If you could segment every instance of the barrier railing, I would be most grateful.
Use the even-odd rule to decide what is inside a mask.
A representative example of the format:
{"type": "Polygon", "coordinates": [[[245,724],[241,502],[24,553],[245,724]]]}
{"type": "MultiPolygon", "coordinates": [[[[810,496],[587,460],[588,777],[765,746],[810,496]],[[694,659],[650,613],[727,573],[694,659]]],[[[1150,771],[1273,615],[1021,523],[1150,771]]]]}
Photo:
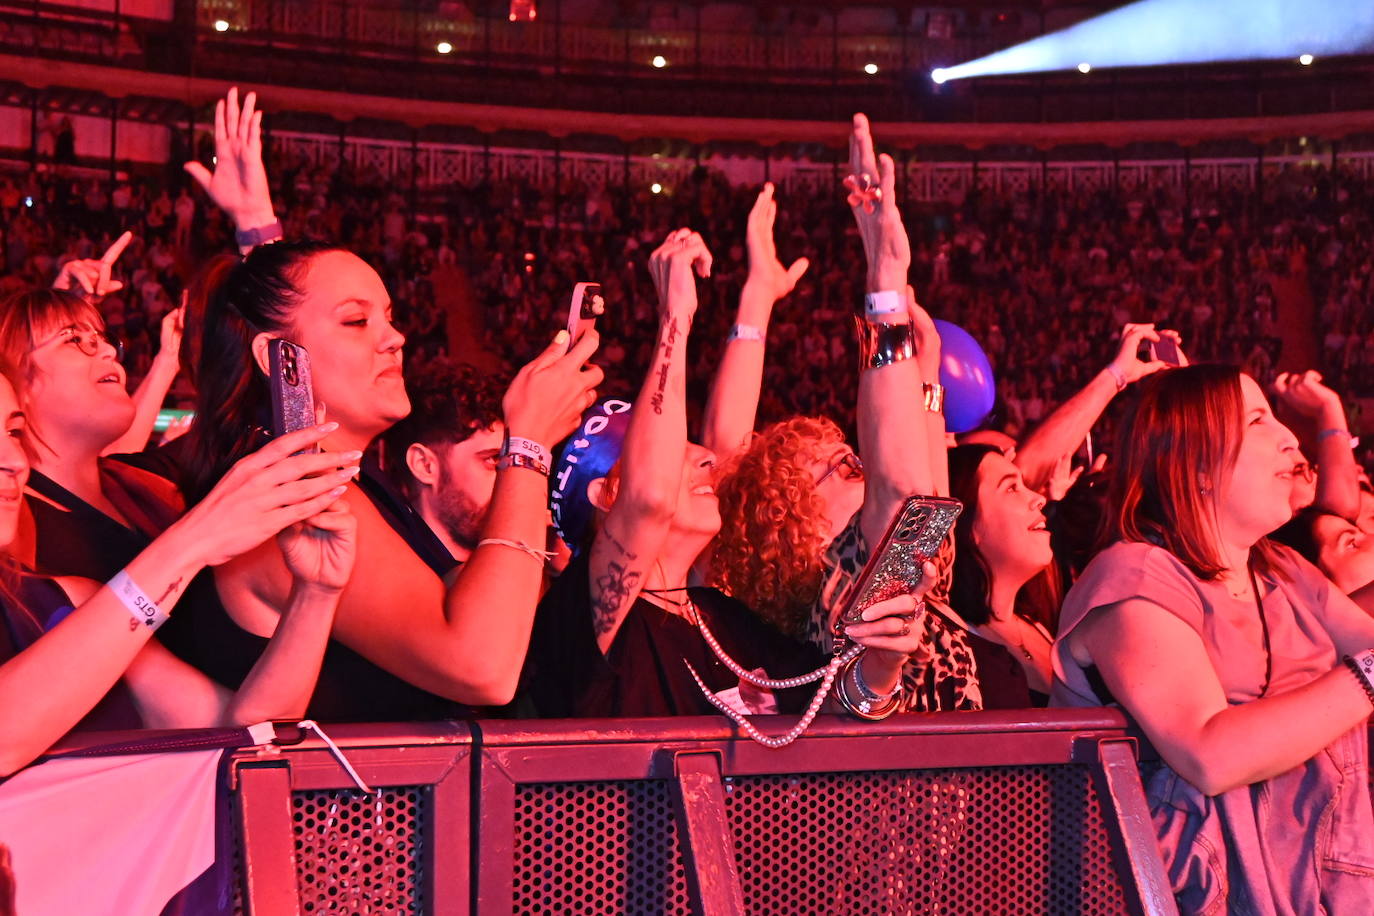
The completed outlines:
{"type": "Polygon", "coordinates": [[[328,731],[374,794],[363,794],[321,741],[235,751],[226,766],[238,825],[241,910],[254,916],[326,912],[501,913],[1003,913],[1156,914],[1174,912],[1136,769],[1135,744],[1119,714],[1095,710],[910,716],[873,726],[824,717],[805,738],[782,750],[767,750],[739,737],[716,719],[479,722],[410,726],[336,726],[328,731]]]}

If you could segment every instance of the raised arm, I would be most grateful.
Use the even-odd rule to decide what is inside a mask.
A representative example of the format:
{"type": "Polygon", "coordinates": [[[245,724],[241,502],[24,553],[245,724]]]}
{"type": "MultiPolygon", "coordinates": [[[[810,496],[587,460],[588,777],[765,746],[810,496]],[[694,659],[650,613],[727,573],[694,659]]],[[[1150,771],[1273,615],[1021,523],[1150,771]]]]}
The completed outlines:
{"type": "MultiPolygon", "coordinates": [[[[1369,717],[1372,705],[1353,673],[1341,664],[1301,688],[1235,705],[1229,704],[1199,635],[1167,610],[1140,598],[1095,611],[1073,634],[1070,646],[1076,661],[1097,666],[1115,698],[1133,715],[1164,759],[1181,776],[1209,796],[1262,780],[1296,767],[1369,717]]],[[[1353,620],[1362,613],[1351,606],[1340,652],[1358,651],[1374,643],[1374,622],[1353,620]]]]}
{"type": "Polygon", "coordinates": [[[855,114],[850,141],[849,203],[859,229],[867,261],[866,291],[877,298],[878,311],[866,308],[866,320],[860,320],[861,360],[858,405],[859,450],[865,466],[866,491],[860,520],[864,536],[870,545],[878,541],[905,498],[915,494],[934,494],[936,482],[929,463],[928,429],[922,392],[922,372],[916,355],[907,279],[911,256],[906,232],[897,206],[894,163],[890,155],[875,156],[867,117],[855,114]]]}
{"type": "MultiPolygon", "coordinates": [[[[261,127],[262,112],[256,109],[256,92],[247,92],[240,107],[237,87],[232,87],[216,105],[214,129],[216,160],[213,174],[197,161],[186,162],[184,168],[231,219],[239,233],[267,230],[262,241],[267,241],[269,236],[281,237],[273,209],[267,177],[262,158],[261,127]]],[[[239,244],[239,251],[244,255],[259,243],[255,241],[239,244]]]]}
{"type": "Polygon", "coordinates": [[[183,305],[165,314],[160,327],[160,346],[147,373],[132,396],[135,408],[135,416],[128,430],[105,450],[105,454],[121,454],[142,451],[152,435],[158,414],[180,370],[180,351],[185,310],[185,299],[183,294],[183,305]]]}
{"type": "Polygon", "coordinates": [[[651,255],[649,266],[659,297],[659,323],[657,345],[627,427],[617,492],[593,500],[610,504],[607,516],[593,543],[590,555],[590,584],[594,628],[601,651],[606,652],[658,559],[677,505],[686,455],[686,392],[687,342],[697,305],[694,271],[703,278],[710,275],[711,256],[700,234],[680,228],[651,255]]]}
{"type": "Polygon", "coordinates": [[[1168,367],[1159,360],[1143,361],[1137,355],[1144,342],[1158,342],[1162,333],[1178,340],[1178,335],[1171,331],[1156,331],[1153,324],[1125,324],[1118,353],[1109,365],[1098,373],[1086,386],[1052,412],[1041,424],[1019,443],[1014,463],[1019,467],[1028,486],[1042,492],[1054,473],[1057,463],[1075,452],[1118,392],[1142,378],[1168,367]]]}
{"type": "MultiPolygon", "coordinates": [[[[170,612],[192,578],[205,566],[220,563],[284,529],[319,514],[336,501],[356,468],[336,471],[339,455],[291,454],[322,439],[329,431],[318,426],[281,439],[237,464],[206,500],[178,521],[126,566],[122,573],[138,590],[131,593],[117,583],[74,590],[75,611],[0,668],[0,726],[7,738],[0,746],[0,775],[8,775],[29,762],[74,726],[132,665],[140,667],[154,627],[146,625],[148,600],[163,612],[170,612]]],[[[313,685],[332,613],[332,604],[303,633],[294,633],[287,650],[301,653],[287,658],[281,651],[271,666],[280,677],[260,688],[232,718],[242,723],[248,713],[257,720],[293,713],[313,685]]],[[[202,675],[181,667],[172,680],[132,676],[135,698],[150,724],[168,726],[210,726],[227,720],[215,689],[202,675]]],[[[149,654],[156,665],[160,646],[149,654]]]]}
{"type": "Polygon", "coordinates": [[[755,425],[764,367],[766,333],[774,304],[792,291],[809,266],[809,260],[801,257],[786,269],[778,259],[773,234],[777,208],[774,198],[774,187],[771,182],[764,185],[748,217],[746,237],[750,271],[742,290],[735,323],[725,344],[718,369],[707,400],[702,423],[702,443],[723,462],[747,447],[755,425]]]}
{"type": "Polygon", "coordinates": [[[1274,381],[1274,394],[1285,413],[1298,420],[1295,430],[1302,439],[1305,453],[1311,456],[1317,468],[1315,506],[1352,521],[1358,517],[1360,505],[1359,478],[1344,407],[1338,394],[1323,384],[1320,373],[1309,371],[1302,373],[1281,373],[1274,381]]]}

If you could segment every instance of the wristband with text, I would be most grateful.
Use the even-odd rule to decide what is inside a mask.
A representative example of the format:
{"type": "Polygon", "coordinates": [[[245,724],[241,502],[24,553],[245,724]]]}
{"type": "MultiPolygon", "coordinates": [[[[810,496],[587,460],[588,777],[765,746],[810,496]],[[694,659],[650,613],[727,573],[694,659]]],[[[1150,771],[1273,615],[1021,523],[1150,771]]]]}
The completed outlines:
{"type": "Polygon", "coordinates": [[[498,457],[505,457],[513,455],[525,455],[546,468],[551,464],[551,456],[548,450],[541,444],[533,440],[511,435],[507,429],[498,457]]]}
{"type": "Polygon", "coordinates": [[[904,293],[892,290],[875,291],[865,295],[865,315],[871,321],[880,321],[889,316],[899,314],[905,314],[907,309],[907,301],[904,293]]]}
{"type": "Polygon", "coordinates": [[[757,326],[742,324],[735,324],[731,328],[727,339],[727,343],[738,340],[764,342],[765,337],[763,330],[757,326]]]}
{"type": "Polygon", "coordinates": [[[169,619],[169,615],[154,601],[146,595],[125,571],[121,570],[106,584],[132,616],[131,630],[142,625],[154,631],[169,619]]]}
{"type": "Polygon", "coordinates": [[[244,230],[236,230],[235,235],[236,244],[241,248],[250,248],[278,241],[283,238],[283,230],[280,220],[274,220],[273,222],[265,225],[244,230]]]}

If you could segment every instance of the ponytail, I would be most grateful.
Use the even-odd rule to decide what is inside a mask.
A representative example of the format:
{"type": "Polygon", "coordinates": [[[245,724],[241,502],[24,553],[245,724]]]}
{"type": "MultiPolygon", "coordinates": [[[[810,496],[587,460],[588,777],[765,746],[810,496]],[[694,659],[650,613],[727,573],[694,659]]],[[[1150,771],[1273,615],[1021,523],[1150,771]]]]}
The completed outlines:
{"type": "Polygon", "coordinates": [[[187,435],[190,458],[184,482],[188,504],[199,501],[235,462],[262,445],[260,430],[270,422],[270,387],[253,356],[252,342],[259,333],[287,333],[303,294],[301,286],[308,263],[316,256],[339,248],[316,242],[281,242],[257,247],[233,267],[223,262],[211,262],[196,288],[203,291],[191,314],[187,333],[196,339],[187,349],[196,384],[195,418],[187,435]]]}

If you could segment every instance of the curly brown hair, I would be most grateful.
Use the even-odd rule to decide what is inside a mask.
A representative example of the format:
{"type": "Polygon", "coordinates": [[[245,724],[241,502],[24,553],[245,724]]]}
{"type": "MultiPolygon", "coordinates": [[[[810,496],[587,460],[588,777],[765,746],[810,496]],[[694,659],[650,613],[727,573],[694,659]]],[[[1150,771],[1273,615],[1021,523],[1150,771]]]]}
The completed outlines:
{"type": "Polygon", "coordinates": [[[819,593],[823,576],[822,556],[830,537],[825,501],[817,492],[811,465],[847,440],[837,424],[826,418],[797,417],[767,426],[732,463],[716,487],[722,524],[712,561],[712,583],[753,609],[756,613],[790,635],[804,637],[809,608],[819,593]]]}

